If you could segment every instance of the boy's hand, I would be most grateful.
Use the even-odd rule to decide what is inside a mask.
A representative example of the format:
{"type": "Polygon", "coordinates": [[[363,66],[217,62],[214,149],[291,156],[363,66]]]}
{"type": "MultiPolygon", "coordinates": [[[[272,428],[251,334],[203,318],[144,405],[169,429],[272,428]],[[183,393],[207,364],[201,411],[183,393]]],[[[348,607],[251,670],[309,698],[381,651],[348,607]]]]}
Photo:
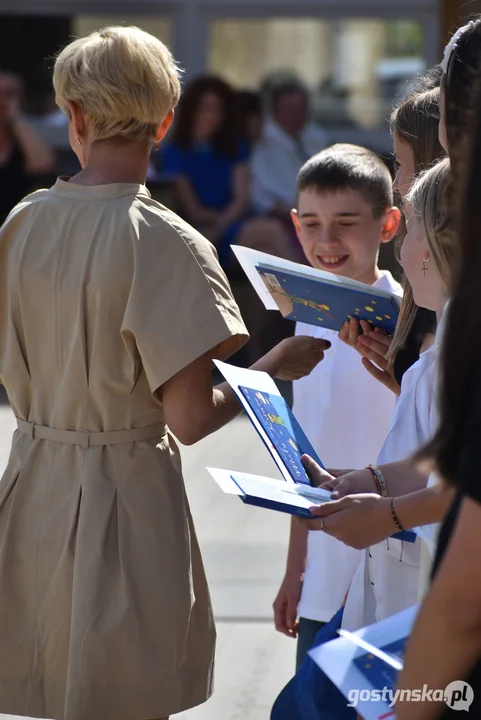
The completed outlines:
{"type": "Polygon", "coordinates": [[[391,338],[378,328],[373,330],[369,323],[363,320],[359,322],[354,317],[345,322],[339,333],[339,338],[344,342],[358,351],[363,357],[362,364],[370,374],[396,394],[400,395],[400,387],[395,378],[392,361],[385,359],[391,343],[391,338]]]}
{"type": "Polygon", "coordinates": [[[286,573],[276,598],[273,604],[274,614],[274,621],[276,630],[291,638],[296,638],[298,629],[297,610],[301,596],[302,584],[302,579],[299,574],[295,575],[286,573]]]}
{"type": "Polygon", "coordinates": [[[282,340],[271,352],[276,355],[277,366],[274,376],[279,379],[291,381],[299,379],[308,375],[324,357],[324,351],[328,349],[331,345],[329,341],[315,338],[308,336],[296,336],[282,340]]]}

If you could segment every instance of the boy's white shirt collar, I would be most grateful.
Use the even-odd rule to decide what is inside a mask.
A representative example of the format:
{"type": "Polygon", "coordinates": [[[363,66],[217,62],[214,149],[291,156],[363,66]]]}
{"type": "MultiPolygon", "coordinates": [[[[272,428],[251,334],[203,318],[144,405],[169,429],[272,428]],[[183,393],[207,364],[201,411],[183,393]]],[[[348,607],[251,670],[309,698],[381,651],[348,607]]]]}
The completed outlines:
{"type": "Polygon", "coordinates": [[[376,280],[371,287],[377,287],[382,290],[386,290],[391,292],[402,298],[403,290],[401,284],[395,280],[395,279],[389,270],[380,270],[382,276],[376,280]]]}

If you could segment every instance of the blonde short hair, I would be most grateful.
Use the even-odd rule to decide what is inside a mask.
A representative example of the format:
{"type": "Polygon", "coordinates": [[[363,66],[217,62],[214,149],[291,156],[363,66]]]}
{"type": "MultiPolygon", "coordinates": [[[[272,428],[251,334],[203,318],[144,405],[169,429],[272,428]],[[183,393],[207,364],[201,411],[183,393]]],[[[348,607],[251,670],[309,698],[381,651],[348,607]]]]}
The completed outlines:
{"type": "Polygon", "coordinates": [[[104,140],[115,137],[122,137],[130,139],[154,138],[159,125],[176,105],[180,96],[180,70],[168,48],[157,38],[135,27],[110,26],[71,42],[58,56],[54,67],[53,82],[58,106],[69,116],[67,101],[75,102],[82,110],[90,122],[89,140],[104,140]]]}

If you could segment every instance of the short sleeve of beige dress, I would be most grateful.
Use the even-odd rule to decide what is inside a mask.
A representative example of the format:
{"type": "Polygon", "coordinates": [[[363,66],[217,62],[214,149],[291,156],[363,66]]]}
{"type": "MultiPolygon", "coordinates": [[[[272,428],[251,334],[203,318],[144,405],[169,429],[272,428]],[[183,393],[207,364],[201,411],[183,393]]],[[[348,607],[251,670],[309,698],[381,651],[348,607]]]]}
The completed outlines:
{"type": "Polygon", "coordinates": [[[247,333],[212,246],[181,219],[151,199],[144,185],[120,184],[84,187],[59,179],[53,188],[30,195],[11,214],[0,232],[0,376],[18,420],[9,462],[0,485],[0,712],[65,720],[148,720],[167,716],[204,702],[211,692],[215,631],[204,570],[188,506],[176,446],[166,430],[159,387],[180,370],[213,347],[218,358],[226,358],[246,341],[247,333]]]}

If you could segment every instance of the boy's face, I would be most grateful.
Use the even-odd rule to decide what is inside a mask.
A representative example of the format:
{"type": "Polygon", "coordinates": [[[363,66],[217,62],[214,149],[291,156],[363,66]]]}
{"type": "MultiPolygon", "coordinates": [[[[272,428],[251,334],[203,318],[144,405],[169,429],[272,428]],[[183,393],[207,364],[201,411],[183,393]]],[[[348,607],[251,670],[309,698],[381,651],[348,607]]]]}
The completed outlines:
{"type": "Polygon", "coordinates": [[[314,189],[307,189],[299,194],[298,210],[291,213],[300,243],[308,261],[314,267],[372,285],[378,277],[377,261],[380,244],[391,240],[397,232],[401,215],[397,208],[387,208],[385,213],[380,217],[375,216],[371,206],[360,192],[350,189],[320,193],[314,189]]]}

